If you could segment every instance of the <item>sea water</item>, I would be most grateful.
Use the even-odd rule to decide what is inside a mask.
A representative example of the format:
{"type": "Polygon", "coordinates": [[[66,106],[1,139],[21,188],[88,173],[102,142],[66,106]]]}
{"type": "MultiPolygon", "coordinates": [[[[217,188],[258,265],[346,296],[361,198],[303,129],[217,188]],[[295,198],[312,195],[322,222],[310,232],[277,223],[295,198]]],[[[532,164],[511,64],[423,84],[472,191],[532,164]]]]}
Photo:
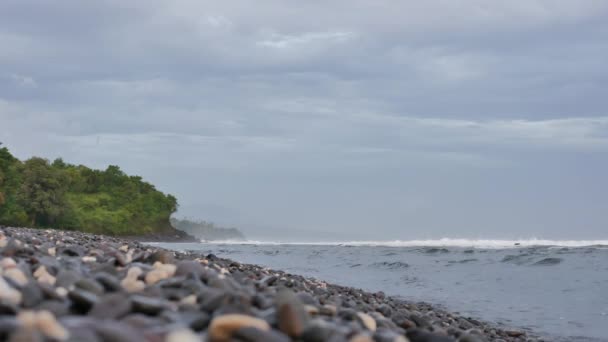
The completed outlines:
{"type": "Polygon", "coordinates": [[[257,264],[292,273],[313,277],[337,284],[360,288],[370,291],[380,291],[414,302],[424,301],[464,315],[493,322],[506,327],[522,328],[545,337],[549,340],[578,341],[608,341],[608,241],[563,241],[529,240],[518,241],[441,239],[436,240],[373,242],[301,243],[265,242],[260,241],[211,243],[164,243],[159,245],[176,250],[195,250],[246,263],[257,264]]]}

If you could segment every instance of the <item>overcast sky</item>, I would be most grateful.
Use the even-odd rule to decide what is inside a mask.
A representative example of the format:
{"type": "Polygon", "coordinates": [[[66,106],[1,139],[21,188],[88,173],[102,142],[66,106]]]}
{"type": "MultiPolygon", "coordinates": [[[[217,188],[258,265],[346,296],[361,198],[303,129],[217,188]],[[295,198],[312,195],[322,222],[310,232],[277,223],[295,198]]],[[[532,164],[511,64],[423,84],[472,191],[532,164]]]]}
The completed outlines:
{"type": "Polygon", "coordinates": [[[80,1],[1,0],[0,5],[0,139],[17,157],[43,156],[103,168],[110,164],[119,165],[128,173],[141,175],[160,189],[178,196],[181,207],[178,215],[240,226],[250,237],[292,239],[399,239],[453,237],[476,238],[608,238],[608,1],[475,0],[391,1],[387,0],[267,1],[80,1]]]}

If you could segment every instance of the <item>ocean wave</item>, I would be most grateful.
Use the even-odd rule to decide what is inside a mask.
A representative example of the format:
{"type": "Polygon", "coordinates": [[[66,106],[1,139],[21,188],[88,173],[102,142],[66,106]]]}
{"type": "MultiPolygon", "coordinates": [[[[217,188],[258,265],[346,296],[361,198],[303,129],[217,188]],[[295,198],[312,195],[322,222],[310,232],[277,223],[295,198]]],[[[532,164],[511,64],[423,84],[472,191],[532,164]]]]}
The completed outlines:
{"type": "Polygon", "coordinates": [[[496,239],[473,239],[443,238],[442,239],[414,240],[374,241],[341,241],[319,242],[279,241],[260,241],[256,240],[238,241],[226,241],[204,242],[210,244],[230,244],[253,245],[304,245],[327,246],[337,246],[350,247],[357,246],[408,247],[426,247],[437,248],[444,247],[467,248],[499,249],[543,246],[548,247],[567,247],[572,248],[583,247],[604,248],[608,247],[608,240],[554,240],[538,239],[534,238],[530,239],[504,240],[496,239]]]}
{"type": "Polygon", "coordinates": [[[394,269],[398,269],[409,268],[409,264],[405,263],[406,262],[395,261],[393,262],[385,261],[383,262],[376,262],[370,265],[372,267],[379,268],[377,267],[383,268],[394,269]]]}

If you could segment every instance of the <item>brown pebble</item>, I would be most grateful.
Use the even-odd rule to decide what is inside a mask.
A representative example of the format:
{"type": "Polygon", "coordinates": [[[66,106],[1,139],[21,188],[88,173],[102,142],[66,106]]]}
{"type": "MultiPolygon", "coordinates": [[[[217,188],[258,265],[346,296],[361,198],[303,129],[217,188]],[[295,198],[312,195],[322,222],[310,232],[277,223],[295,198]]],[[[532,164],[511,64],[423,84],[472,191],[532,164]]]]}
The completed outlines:
{"type": "Polygon", "coordinates": [[[233,333],[240,328],[251,327],[266,331],[270,330],[269,324],[264,320],[250,316],[239,314],[227,314],[229,315],[224,315],[214,318],[210,324],[208,332],[210,341],[213,342],[219,342],[230,341],[233,333]]]}
{"type": "Polygon", "coordinates": [[[292,292],[288,290],[282,290],[276,297],[278,326],[281,331],[292,337],[299,337],[303,332],[308,322],[309,318],[304,306],[296,295],[292,292]]]}

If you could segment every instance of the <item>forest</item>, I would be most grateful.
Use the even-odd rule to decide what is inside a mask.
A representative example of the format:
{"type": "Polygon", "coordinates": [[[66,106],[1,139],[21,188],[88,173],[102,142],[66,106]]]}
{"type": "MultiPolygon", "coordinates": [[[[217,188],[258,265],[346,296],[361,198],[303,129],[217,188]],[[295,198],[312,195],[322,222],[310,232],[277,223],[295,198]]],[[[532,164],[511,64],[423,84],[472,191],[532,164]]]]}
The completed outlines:
{"type": "Polygon", "coordinates": [[[97,170],[81,165],[66,164],[62,159],[57,159],[52,162],[43,158],[35,157],[22,161],[13,156],[7,148],[0,146],[0,225],[13,226],[48,227],[111,235],[142,235],[161,232],[171,228],[170,217],[178,208],[177,200],[174,196],[162,193],[139,176],[128,176],[117,166],[112,165],[103,170],[97,170]]]}

